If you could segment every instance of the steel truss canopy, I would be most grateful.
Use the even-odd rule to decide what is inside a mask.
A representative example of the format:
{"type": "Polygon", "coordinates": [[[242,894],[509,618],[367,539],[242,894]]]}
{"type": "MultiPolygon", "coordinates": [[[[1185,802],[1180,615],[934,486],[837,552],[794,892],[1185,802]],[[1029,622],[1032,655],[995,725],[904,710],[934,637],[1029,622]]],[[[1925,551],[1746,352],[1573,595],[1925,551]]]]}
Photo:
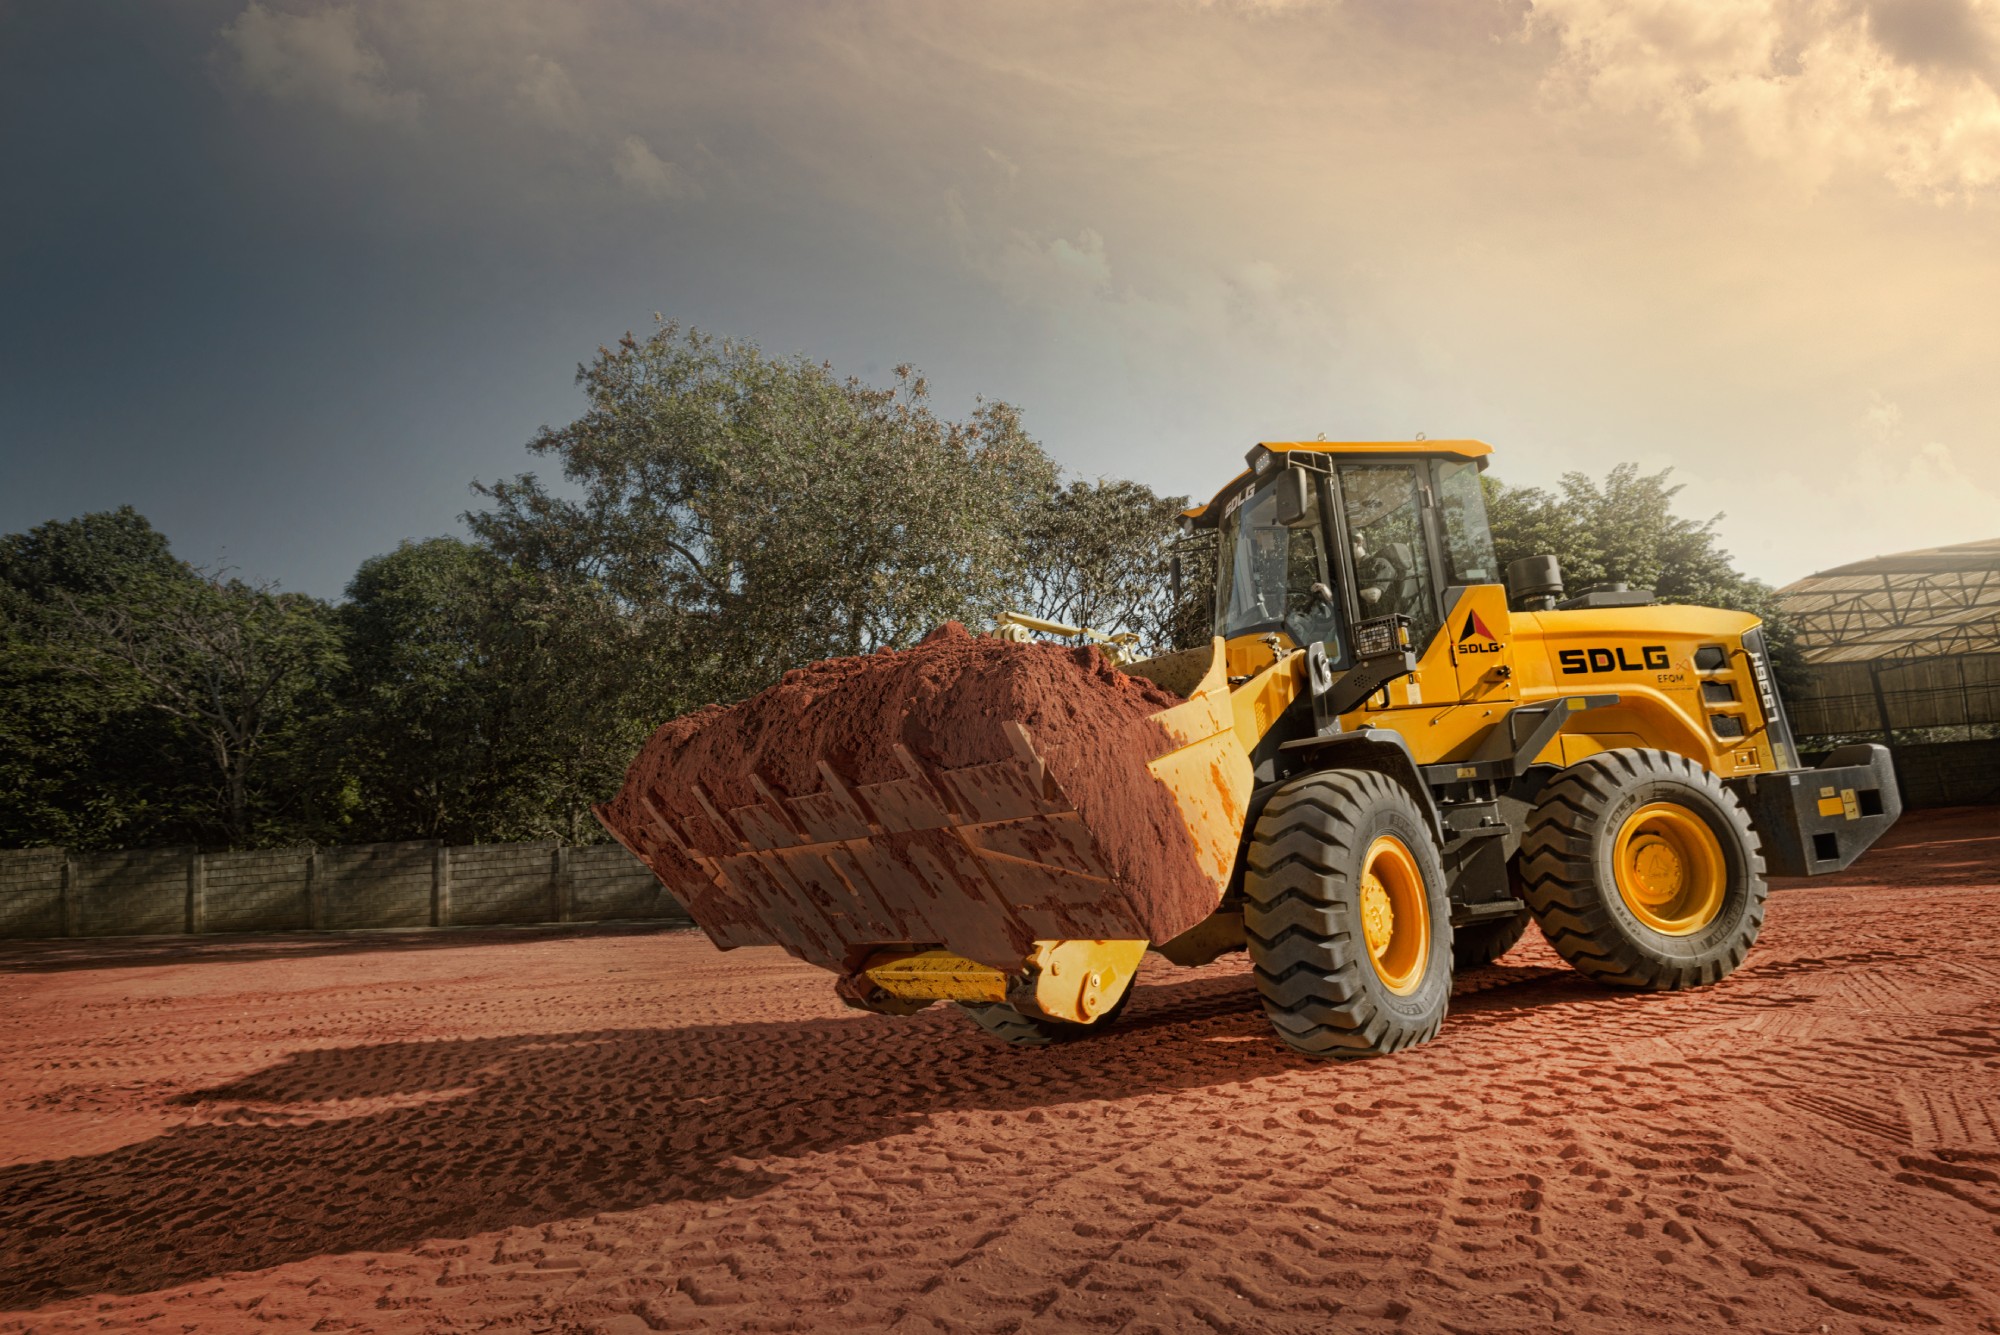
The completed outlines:
{"type": "Polygon", "coordinates": [[[1799,632],[1799,643],[1808,662],[1815,665],[2000,653],[2000,538],[1878,557],[1813,574],[1779,591],[1780,604],[1799,632]]]}

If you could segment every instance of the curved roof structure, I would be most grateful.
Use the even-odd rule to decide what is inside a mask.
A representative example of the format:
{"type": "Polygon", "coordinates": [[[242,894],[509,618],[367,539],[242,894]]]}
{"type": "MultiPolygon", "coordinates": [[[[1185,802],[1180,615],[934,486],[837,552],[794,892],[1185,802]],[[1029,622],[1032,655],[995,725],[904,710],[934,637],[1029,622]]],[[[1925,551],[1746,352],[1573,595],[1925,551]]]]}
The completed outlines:
{"type": "Polygon", "coordinates": [[[1800,644],[1809,663],[1824,664],[2000,652],[2000,538],[1883,556],[1816,573],[1779,590],[1779,601],[1800,632],[1800,644]]]}

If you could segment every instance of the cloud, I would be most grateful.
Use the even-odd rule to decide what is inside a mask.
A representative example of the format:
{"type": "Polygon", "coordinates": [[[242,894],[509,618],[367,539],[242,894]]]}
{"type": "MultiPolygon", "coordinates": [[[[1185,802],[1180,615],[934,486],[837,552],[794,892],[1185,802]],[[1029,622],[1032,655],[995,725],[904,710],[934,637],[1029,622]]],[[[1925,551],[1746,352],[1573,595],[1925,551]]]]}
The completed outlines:
{"type": "Polygon", "coordinates": [[[421,98],[413,91],[391,89],[386,82],[387,65],[380,54],[362,41],[356,12],[350,6],[332,5],[298,14],[273,11],[253,2],[220,34],[236,57],[238,73],[248,87],[280,99],[322,104],[357,120],[381,122],[413,120],[421,108],[421,98]]]}
{"type": "Polygon", "coordinates": [[[537,53],[528,57],[526,70],[516,88],[518,103],[535,119],[557,129],[576,131],[584,125],[586,111],[583,101],[567,71],[561,63],[537,53]]]}
{"type": "Polygon", "coordinates": [[[1901,405],[1878,392],[1870,393],[1845,442],[1821,444],[1818,465],[1809,476],[1788,471],[1781,479],[1782,492],[1810,498],[1815,522],[1841,535],[1846,560],[1992,537],[1995,516],[2000,514],[2000,493],[1966,467],[1959,451],[1942,440],[1925,439],[1908,425],[1901,405]]]}
{"type": "Polygon", "coordinates": [[[673,162],[659,158],[643,137],[629,133],[618,144],[612,159],[613,171],[618,180],[635,192],[652,199],[663,200],[689,197],[697,191],[673,162]]]}
{"type": "Polygon", "coordinates": [[[2000,30],[2000,0],[1625,0],[1537,0],[1528,28],[1555,34],[1561,55],[1545,86],[1558,97],[1599,109],[1653,116],[1684,155],[1697,156],[1725,132],[1755,156],[1812,187],[1848,167],[1884,176],[1905,193],[1947,201],[1987,197],[2000,182],[2000,102],[1987,57],[2000,30]]]}
{"type": "Polygon", "coordinates": [[[1866,7],[1869,30],[1879,43],[1899,59],[1912,66],[1968,70],[1990,74],[1994,36],[1990,21],[1971,0],[1875,0],[1866,7]]]}
{"type": "MultiPolygon", "coordinates": [[[[1015,398],[1066,462],[1199,492],[1247,440],[1275,435],[1473,435],[1493,441],[1508,480],[1533,483],[1630,459],[1680,468],[1693,510],[1726,510],[1729,545],[1772,577],[1836,563],[1860,539],[1786,499],[1821,459],[1862,476],[1852,386],[1875,385],[1910,412],[1908,452],[1962,495],[2000,492],[2000,453],[1980,445],[2000,343],[2000,272],[1988,204],[2000,179],[1992,82],[1996,0],[1537,0],[1522,37],[1526,0],[1428,0],[1404,5],[1019,1],[1002,7],[859,0],[837,7],[471,0],[240,1],[219,52],[259,94],[311,102],[322,117],[422,114],[425,133],[359,139],[329,206],[364,197],[424,254],[437,235],[473,238],[548,277],[585,345],[658,304],[712,327],[863,370],[919,358],[940,394],[1015,398]]],[[[1964,509],[1944,484],[1895,491],[1912,527],[1965,528],[1964,509]]]]}

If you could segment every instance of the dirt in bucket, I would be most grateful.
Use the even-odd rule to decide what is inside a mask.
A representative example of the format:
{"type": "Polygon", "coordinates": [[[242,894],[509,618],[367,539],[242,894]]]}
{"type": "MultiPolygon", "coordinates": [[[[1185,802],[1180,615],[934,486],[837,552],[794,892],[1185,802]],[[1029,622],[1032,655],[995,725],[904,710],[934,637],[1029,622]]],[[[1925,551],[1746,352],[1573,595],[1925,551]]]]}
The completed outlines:
{"type": "MultiPolygon", "coordinates": [[[[695,785],[722,811],[763,802],[753,779],[785,798],[825,791],[822,761],[850,786],[908,778],[898,745],[926,768],[947,769],[1006,761],[1017,755],[1004,724],[1018,722],[1093,836],[1104,864],[1122,890],[1163,906],[1196,905],[1195,918],[1212,909],[1216,888],[1200,871],[1195,850],[1172,796],[1145,767],[1177,744],[1152,716],[1182,700],[1148,680],[1120,672],[1096,648],[1023,643],[972,635],[959,623],[947,623],[907,650],[828,660],[789,672],[775,685],[736,706],[712,706],[663,725],[633,762],[623,790],[600,814],[629,843],[647,843],[651,862],[671,889],[701,898],[711,881],[670,843],[659,848],[641,793],[697,852],[710,856],[738,851],[705,816],[695,785]]],[[[1168,909],[1167,918],[1187,917],[1187,911],[1168,909]]]]}

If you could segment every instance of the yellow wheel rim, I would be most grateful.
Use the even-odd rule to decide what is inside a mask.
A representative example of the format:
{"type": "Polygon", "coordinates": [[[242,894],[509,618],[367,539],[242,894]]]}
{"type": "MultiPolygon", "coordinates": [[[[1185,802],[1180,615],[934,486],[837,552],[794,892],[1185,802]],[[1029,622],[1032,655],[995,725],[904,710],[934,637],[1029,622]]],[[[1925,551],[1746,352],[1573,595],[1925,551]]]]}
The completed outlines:
{"type": "Polygon", "coordinates": [[[1728,873],[1718,837],[1693,811],[1673,803],[1654,803],[1640,807],[1629,815],[1618,832],[1613,852],[1616,887],[1625,905],[1642,924],[1663,935],[1686,936],[1708,926],[1721,910],[1728,873]]]}
{"type": "Polygon", "coordinates": [[[1413,855],[1401,841],[1389,835],[1375,839],[1365,855],[1360,886],[1360,904],[1363,932],[1371,964],[1382,983],[1393,993],[1404,995],[1414,992],[1422,981],[1430,949],[1431,925],[1423,880],[1413,855]]]}

